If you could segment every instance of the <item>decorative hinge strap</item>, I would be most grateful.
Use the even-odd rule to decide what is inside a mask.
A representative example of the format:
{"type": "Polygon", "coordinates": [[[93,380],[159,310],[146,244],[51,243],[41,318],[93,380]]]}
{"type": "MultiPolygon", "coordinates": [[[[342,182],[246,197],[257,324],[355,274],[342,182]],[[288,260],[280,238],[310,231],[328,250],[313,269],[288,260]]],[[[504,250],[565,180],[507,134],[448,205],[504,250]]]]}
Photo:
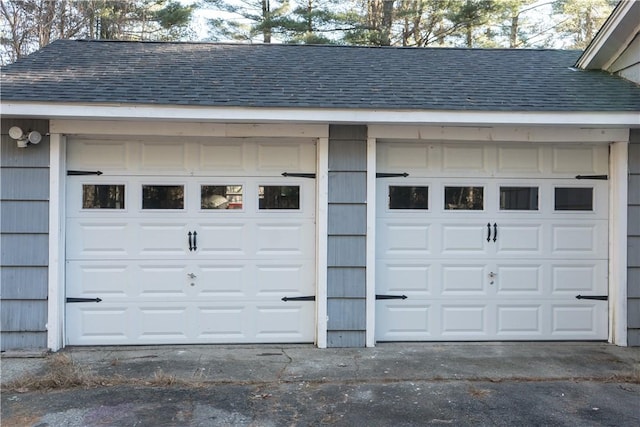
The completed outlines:
{"type": "Polygon", "coordinates": [[[100,176],[104,173],[101,171],[86,171],[72,170],[68,170],[67,173],[68,176],[73,176],[78,175],[76,176],[92,175],[96,175],[100,176]]]}
{"type": "Polygon", "coordinates": [[[605,301],[608,300],[608,296],[604,295],[596,295],[590,296],[582,295],[578,295],[577,294],[576,299],[596,300],[601,300],[605,301]]]}
{"type": "Polygon", "coordinates": [[[75,303],[90,302],[100,303],[102,300],[101,298],[77,298],[70,297],[66,298],[66,303],[75,303]]]}
{"type": "Polygon", "coordinates": [[[608,175],[579,175],[575,176],[575,179],[580,180],[590,179],[591,180],[608,180],[608,175]]]}
{"type": "Polygon", "coordinates": [[[408,177],[409,175],[408,173],[404,172],[402,173],[376,173],[376,178],[384,178],[403,177],[408,177]]]}
{"type": "Polygon", "coordinates": [[[287,177],[294,177],[309,178],[313,179],[316,178],[316,174],[314,173],[294,173],[284,172],[283,171],[282,176],[287,177]]]}
{"type": "Polygon", "coordinates": [[[311,296],[291,297],[286,297],[286,296],[282,298],[282,301],[286,302],[289,301],[315,301],[315,296],[311,296]]]}
{"type": "Polygon", "coordinates": [[[376,300],[383,300],[400,299],[404,300],[408,298],[406,295],[376,295],[376,300]]]}

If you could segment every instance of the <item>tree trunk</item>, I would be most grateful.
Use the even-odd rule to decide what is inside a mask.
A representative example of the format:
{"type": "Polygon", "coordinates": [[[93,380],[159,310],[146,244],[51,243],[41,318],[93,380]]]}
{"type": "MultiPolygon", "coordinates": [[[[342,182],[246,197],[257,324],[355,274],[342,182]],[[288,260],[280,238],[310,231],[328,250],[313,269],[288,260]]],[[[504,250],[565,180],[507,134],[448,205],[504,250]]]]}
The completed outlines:
{"type": "Polygon", "coordinates": [[[380,41],[382,46],[390,46],[391,42],[390,36],[393,17],[394,5],[394,0],[383,0],[382,22],[381,29],[381,36],[380,41]]]}
{"type": "Polygon", "coordinates": [[[41,48],[49,44],[51,40],[53,24],[55,20],[56,15],[55,11],[56,7],[56,2],[43,0],[38,5],[38,37],[39,48],[41,48]]]}
{"type": "Polygon", "coordinates": [[[263,28],[263,43],[271,43],[271,27],[270,4],[269,0],[262,0],[262,6],[263,28]]]}
{"type": "Polygon", "coordinates": [[[307,27],[307,33],[312,35],[313,31],[313,21],[312,17],[313,11],[313,0],[308,0],[307,9],[307,23],[306,21],[307,27]]]}
{"type": "Polygon", "coordinates": [[[585,44],[590,42],[591,41],[593,37],[593,33],[594,21],[592,17],[592,11],[591,6],[587,6],[586,14],[585,19],[585,28],[586,26],[585,41],[584,39],[585,44]]]}
{"type": "Polygon", "coordinates": [[[516,15],[513,15],[511,20],[510,37],[510,48],[515,48],[517,47],[518,39],[517,41],[519,17],[518,14],[514,14],[516,15]]]}
{"type": "Polygon", "coordinates": [[[23,47],[28,35],[27,28],[21,15],[21,11],[14,2],[6,2],[0,1],[0,10],[2,15],[9,25],[10,29],[11,38],[8,44],[10,47],[8,55],[8,62],[12,62],[22,57],[23,55],[23,47]]]}

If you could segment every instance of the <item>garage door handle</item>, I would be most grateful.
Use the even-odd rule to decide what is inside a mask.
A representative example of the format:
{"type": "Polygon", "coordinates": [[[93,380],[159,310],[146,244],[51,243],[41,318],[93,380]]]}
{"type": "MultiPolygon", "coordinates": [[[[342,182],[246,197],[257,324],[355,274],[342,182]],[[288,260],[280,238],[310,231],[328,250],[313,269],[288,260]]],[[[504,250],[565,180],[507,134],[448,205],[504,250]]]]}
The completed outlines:
{"type": "Polygon", "coordinates": [[[487,225],[487,242],[490,242],[491,230],[491,225],[489,222],[487,225]]]}
{"type": "Polygon", "coordinates": [[[195,230],[193,233],[189,230],[188,235],[189,251],[196,251],[197,249],[197,233],[195,230]]]}
{"type": "Polygon", "coordinates": [[[497,238],[497,223],[494,223],[493,228],[494,226],[494,231],[493,242],[496,242],[497,238]]]}

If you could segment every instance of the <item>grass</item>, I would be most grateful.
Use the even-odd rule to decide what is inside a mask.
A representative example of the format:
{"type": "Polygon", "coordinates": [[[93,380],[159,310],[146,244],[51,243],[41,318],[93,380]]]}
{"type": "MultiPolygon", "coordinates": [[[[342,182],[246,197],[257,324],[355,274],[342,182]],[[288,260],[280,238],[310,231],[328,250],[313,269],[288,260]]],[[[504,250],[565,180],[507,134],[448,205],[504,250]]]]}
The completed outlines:
{"type": "Polygon", "coordinates": [[[28,374],[7,383],[2,388],[6,390],[21,392],[44,391],[77,388],[90,388],[123,385],[136,385],[156,387],[175,386],[198,386],[197,382],[182,380],[173,375],[168,374],[159,369],[149,379],[126,377],[121,375],[103,376],[95,374],[88,368],[81,365],[65,354],[55,354],[47,360],[44,374],[28,374]]]}
{"type": "Polygon", "coordinates": [[[93,387],[104,385],[106,379],[93,374],[73,361],[68,355],[61,354],[57,354],[52,356],[47,360],[45,373],[40,375],[34,374],[25,375],[8,383],[3,388],[21,392],[41,390],[67,389],[77,387],[93,387]]]}

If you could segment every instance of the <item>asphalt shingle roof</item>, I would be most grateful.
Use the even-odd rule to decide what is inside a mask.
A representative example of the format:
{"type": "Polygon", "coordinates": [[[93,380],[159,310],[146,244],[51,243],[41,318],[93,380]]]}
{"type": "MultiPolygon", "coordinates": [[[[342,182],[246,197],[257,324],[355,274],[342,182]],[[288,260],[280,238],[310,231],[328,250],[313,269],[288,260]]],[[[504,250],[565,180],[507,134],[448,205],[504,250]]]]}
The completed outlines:
{"type": "Polygon", "coordinates": [[[537,50],[420,48],[284,45],[260,45],[91,41],[58,40],[39,51],[2,69],[1,96],[3,101],[139,104],[244,107],[344,108],[408,110],[551,111],[640,111],[640,86],[604,72],[576,70],[572,68],[580,55],[580,51],[537,50]]]}

